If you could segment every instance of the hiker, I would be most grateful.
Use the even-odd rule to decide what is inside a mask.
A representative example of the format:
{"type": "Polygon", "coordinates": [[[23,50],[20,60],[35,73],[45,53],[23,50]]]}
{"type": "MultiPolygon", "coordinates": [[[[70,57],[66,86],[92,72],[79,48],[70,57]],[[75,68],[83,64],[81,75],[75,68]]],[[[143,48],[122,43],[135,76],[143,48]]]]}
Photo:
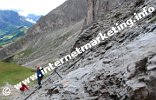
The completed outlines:
{"type": "Polygon", "coordinates": [[[36,70],[37,76],[37,77],[39,88],[42,88],[41,83],[41,81],[44,75],[42,75],[44,74],[40,71],[44,69],[42,67],[41,69],[38,65],[37,68],[37,72],[36,70]]]}
{"type": "Polygon", "coordinates": [[[25,91],[30,89],[23,83],[22,82],[20,90],[23,94],[24,92],[25,91]]]}

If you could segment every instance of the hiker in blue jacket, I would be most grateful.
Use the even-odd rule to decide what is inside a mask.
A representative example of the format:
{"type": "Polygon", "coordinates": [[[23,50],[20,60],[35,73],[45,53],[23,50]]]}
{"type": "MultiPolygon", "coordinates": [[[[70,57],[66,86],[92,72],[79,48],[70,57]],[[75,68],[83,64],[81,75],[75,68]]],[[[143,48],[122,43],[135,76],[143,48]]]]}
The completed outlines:
{"type": "Polygon", "coordinates": [[[44,69],[42,67],[41,69],[38,65],[37,67],[37,72],[36,70],[37,76],[37,77],[39,88],[42,88],[41,84],[41,80],[42,80],[44,75],[42,75],[44,74],[40,71],[44,69]]]}

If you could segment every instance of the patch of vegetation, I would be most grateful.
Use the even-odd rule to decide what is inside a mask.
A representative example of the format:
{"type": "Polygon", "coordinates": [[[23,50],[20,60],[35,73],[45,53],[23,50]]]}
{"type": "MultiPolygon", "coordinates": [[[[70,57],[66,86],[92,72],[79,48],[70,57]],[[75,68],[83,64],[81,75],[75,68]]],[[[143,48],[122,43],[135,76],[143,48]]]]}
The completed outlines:
{"type": "Polygon", "coordinates": [[[152,18],[149,22],[149,23],[153,23],[156,22],[156,16],[152,18]]]}
{"type": "Polygon", "coordinates": [[[9,32],[3,33],[0,31],[0,46],[2,46],[13,41],[14,40],[15,40],[20,37],[25,35],[25,34],[27,31],[29,27],[25,26],[21,26],[23,27],[20,27],[9,32]]]}
{"type": "Polygon", "coordinates": [[[14,85],[15,84],[16,84],[26,78],[29,77],[29,76],[34,74],[35,73],[31,71],[33,70],[31,69],[17,65],[14,63],[10,63],[0,62],[0,78],[1,76],[0,81],[0,86],[2,86],[7,82],[10,84],[14,85]]]}
{"type": "Polygon", "coordinates": [[[2,46],[6,44],[5,42],[1,43],[0,42],[0,46],[2,46]]]}
{"type": "Polygon", "coordinates": [[[23,57],[24,57],[28,56],[34,52],[34,49],[27,49],[23,51],[18,54],[18,56],[23,57]]]}

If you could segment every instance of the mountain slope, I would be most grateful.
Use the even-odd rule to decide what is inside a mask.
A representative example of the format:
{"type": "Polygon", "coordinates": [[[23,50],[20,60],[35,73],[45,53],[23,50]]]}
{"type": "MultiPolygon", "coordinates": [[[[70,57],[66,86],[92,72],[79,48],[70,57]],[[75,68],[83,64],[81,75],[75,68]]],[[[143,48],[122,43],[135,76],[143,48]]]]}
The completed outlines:
{"type": "MultiPolygon", "coordinates": [[[[64,42],[72,35],[75,37],[70,39],[73,41],[75,41],[72,39],[76,39],[77,36],[83,25],[83,21],[87,13],[87,1],[85,0],[81,0],[81,2],[78,0],[69,0],[52,11],[50,12],[45,16],[41,17],[37,23],[30,28],[26,34],[27,34],[24,38],[12,44],[7,47],[0,50],[0,59],[4,59],[11,56],[20,50],[25,49],[23,52],[27,51],[27,49],[32,49],[33,53],[32,51],[29,55],[22,57],[20,53],[15,56],[15,60],[20,64],[26,64],[28,65],[26,66],[33,66],[38,62],[40,62],[40,59],[43,58],[48,61],[50,61],[58,55],[62,49],[60,45],[64,42]],[[53,53],[53,51],[57,51],[58,52],[53,54],[55,55],[50,55],[48,54],[53,53]],[[60,47],[58,50],[57,47],[60,46],[60,47]],[[60,40],[58,43],[57,40],[60,40]],[[28,61],[30,64],[27,64],[28,61]],[[55,42],[56,40],[56,43],[52,43],[55,42]],[[9,50],[9,54],[8,52],[9,50]],[[31,62],[32,60],[32,64],[31,62]]],[[[73,43],[72,43],[68,45],[73,45],[73,43]]]]}
{"type": "MultiPolygon", "coordinates": [[[[43,88],[34,92],[27,100],[43,99],[49,100],[53,99],[60,100],[66,99],[77,100],[155,100],[156,96],[156,80],[155,74],[156,72],[155,68],[156,64],[156,22],[155,11],[153,14],[138,22],[133,27],[129,27],[109,38],[104,40],[98,45],[88,50],[74,59],[71,60],[58,68],[57,71],[62,75],[63,79],[61,79],[54,73],[47,78],[43,81],[43,88]]],[[[132,16],[134,12],[141,11],[144,6],[151,7],[151,6],[156,8],[156,1],[154,0],[147,1],[141,0],[88,0],[88,14],[84,24],[88,27],[82,30],[78,35],[76,40],[74,41],[74,45],[70,46],[71,52],[67,53],[64,51],[69,51],[66,48],[62,49],[65,53],[65,54],[60,55],[60,58],[64,56],[69,53],[71,53],[74,48],[82,46],[90,41],[97,36],[99,32],[104,33],[112,26],[117,22],[125,20],[132,16]]],[[[70,41],[68,41],[63,44],[70,44],[70,41]]],[[[21,96],[17,99],[24,98],[26,97],[21,96]]],[[[27,96],[30,94],[28,92],[27,96]]]]}
{"type": "Polygon", "coordinates": [[[29,76],[33,74],[33,71],[32,73],[31,69],[26,68],[15,64],[13,63],[0,62],[0,75],[1,77],[0,82],[0,86],[3,86],[7,83],[12,84],[12,85],[17,83],[18,82],[22,81],[23,79],[28,77],[29,76]]]}
{"type": "Polygon", "coordinates": [[[4,45],[19,37],[24,36],[24,33],[25,35],[27,29],[33,25],[32,23],[31,23],[26,20],[25,19],[24,17],[20,16],[17,12],[9,10],[0,10],[0,46],[4,45]]]}

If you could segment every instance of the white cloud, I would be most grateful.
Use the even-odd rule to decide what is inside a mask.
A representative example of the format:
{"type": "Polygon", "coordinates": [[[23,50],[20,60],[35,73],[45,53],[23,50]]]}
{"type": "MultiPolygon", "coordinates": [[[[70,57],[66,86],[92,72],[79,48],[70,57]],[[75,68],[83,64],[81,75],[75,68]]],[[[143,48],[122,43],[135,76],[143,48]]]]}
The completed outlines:
{"type": "Polygon", "coordinates": [[[30,22],[35,24],[36,22],[31,19],[27,19],[29,18],[25,19],[30,22]]]}
{"type": "Polygon", "coordinates": [[[26,16],[28,14],[45,15],[46,14],[61,4],[67,0],[0,0],[0,9],[15,10],[17,10],[21,15],[25,15],[26,16]]]}

